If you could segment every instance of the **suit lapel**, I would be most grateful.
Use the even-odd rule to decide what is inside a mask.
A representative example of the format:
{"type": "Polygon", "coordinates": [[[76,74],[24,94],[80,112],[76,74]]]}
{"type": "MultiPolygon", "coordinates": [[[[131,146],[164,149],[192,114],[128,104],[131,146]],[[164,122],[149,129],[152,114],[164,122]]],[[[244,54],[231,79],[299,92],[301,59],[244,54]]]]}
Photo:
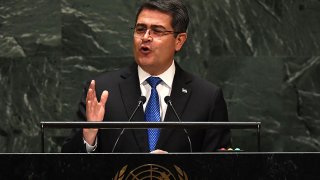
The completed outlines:
{"type": "MultiPolygon", "coordinates": [[[[181,118],[189,99],[191,95],[191,90],[190,83],[192,80],[191,76],[184,71],[179,67],[177,63],[176,64],[176,70],[171,93],[170,98],[171,96],[172,103],[178,114],[180,118],[181,118]]],[[[161,131],[159,140],[156,147],[157,148],[161,149],[162,145],[163,147],[169,139],[171,135],[175,132],[175,129],[169,128],[165,129],[162,129],[161,131]]],[[[179,122],[179,121],[175,116],[173,110],[168,105],[164,121],[167,122],[179,122]]]]}
{"type": "MultiPolygon", "coordinates": [[[[131,66],[130,66],[128,70],[124,72],[121,76],[124,80],[119,84],[120,91],[123,103],[126,110],[127,115],[128,119],[136,107],[138,102],[139,97],[141,96],[141,92],[139,84],[139,80],[137,70],[137,66],[135,63],[131,66]]],[[[148,148],[147,132],[144,128],[143,130],[139,129],[133,129],[132,131],[136,141],[139,147],[142,152],[149,151],[148,148]]],[[[143,108],[141,105],[140,107],[131,121],[134,122],[140,121],[144,121],[144,115],[143,108]]]]}

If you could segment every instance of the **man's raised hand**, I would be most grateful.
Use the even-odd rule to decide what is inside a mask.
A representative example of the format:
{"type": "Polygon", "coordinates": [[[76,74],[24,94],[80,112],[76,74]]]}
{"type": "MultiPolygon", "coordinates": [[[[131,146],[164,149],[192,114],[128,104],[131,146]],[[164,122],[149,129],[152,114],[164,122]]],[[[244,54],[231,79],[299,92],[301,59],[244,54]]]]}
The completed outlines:
{"type": "MultiPolygon", "coordinates": [[[[108,91],[105,90],[101,95],[100,102],[98,102],[96,95],[95,86],[95,82],[96,81],[92,80],[89,87],[87,94],[86,101],[86,115],[87,121],[91,122],[95,121],[96,122],[102,121],[104,117],[105,111],[105,105],[107,101],[108,97],[108,91]]],[[[88,144],[93,145],[95,141],[98,130],[99,129],[83,129],[83,135],[84,139],[88,144]]]]}

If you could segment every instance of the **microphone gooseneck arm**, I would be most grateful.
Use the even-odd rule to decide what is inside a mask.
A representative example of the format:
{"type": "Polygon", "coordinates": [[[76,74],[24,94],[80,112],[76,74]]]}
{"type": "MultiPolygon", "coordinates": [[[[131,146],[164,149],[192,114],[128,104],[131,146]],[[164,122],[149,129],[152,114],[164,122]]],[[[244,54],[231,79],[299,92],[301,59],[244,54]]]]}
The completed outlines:
{"type": "Polygon", "coordinates": [[[144,104],[146,101],[146,97],[144,96],[140,96],[137,107],[136,107],[128,120],[128,122],[130,122],[136,113],[136,112],[140,106],[144,104]]]}
{"type": "MultiPolygon", "coordinates": [[[[128,120],[128,122],[130,122],[136,113],[136,112],[140,106],[144,104],[146,101],[146,97],[144,96],[140,96],[138,103],[138,105],[136,107],[128,120]]],[[[125,128],[123,128],[120,133],[119,136],[118,136],[116,141],[112,149],[111,153],[113,153],[116,147],[116,145],[117,145],[120,138],[124,132],[125,128]]]]}
{"type": "MultiPolygon", "coordinates": [[[[180,122],[182,122],[180,118],[172,104],[172,102],[170,96],[166,96],[164,99],[165,102],[170,106],[174,113],[176,117],[179,121],[180,122]]],[[[192,143],[188,132],[185,128],[183,129],[187,137],[189,144],[190,152],[193,152],[192,147],[192,143]]]]}

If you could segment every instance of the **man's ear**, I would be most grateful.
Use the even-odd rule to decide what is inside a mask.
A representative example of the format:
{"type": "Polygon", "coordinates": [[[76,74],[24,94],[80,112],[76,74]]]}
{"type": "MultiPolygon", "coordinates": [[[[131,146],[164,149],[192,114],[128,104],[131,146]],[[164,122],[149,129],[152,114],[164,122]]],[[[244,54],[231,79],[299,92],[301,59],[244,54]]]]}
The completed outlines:
{"type": "Polygon", "coordinates": [[[179,52],[185,42],[187,38],[187,33],[179,33],[177,36],[175,42],[176,40],[175,44],[176,42],[175,47],[175,51],[177,52],[178,50],[179,52]]]}

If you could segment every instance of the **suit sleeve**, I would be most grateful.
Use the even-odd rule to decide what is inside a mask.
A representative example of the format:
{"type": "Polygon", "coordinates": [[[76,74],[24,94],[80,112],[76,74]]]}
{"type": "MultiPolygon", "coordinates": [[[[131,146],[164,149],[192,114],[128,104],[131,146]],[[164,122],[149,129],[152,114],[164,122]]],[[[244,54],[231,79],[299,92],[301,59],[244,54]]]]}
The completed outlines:
{"type": "MultiPolygon", "coordinates": [[[[61,150],[62,153],[86,153],[86,147],[84,143],[83,138],[82,129],[72,129],[70,137],[67,138],[64,143],[61,150]]],[[[85,88],[83,88],[82,97],[79,104],[78,110],[76,116],[76,120],[79,121],[86,121],[86,96],[90,81],[86,84],[85,88]]]]}
{"type": "MultiPolygon", "coordinates": [[[[211,128],[207,130],[206,129],[205,138],[204,136],[202,151],[205,152],[211,152],[216,151],[221,148],[227,148],[231,146],[231,136],[230,129],[216,128],[211,128]]],[[[228,122],[228,113],[226,103],[224,99],[223,94],[221,88],[219,88],[214,99],[214,103],[211,109],[211,113],[208,120],[210,122],[228,122]]]]}

